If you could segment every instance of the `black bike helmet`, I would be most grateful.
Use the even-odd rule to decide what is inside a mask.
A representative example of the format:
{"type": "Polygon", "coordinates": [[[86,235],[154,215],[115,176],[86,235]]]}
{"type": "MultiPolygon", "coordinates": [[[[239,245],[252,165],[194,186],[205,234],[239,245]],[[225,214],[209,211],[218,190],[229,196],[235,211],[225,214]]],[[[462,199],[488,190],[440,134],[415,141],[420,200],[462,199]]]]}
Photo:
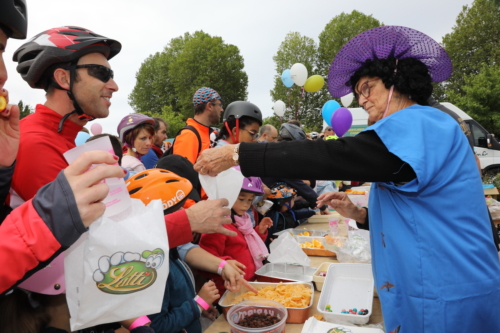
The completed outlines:
{"type": "Polygon", "coordinates": [[[299,127],[293,124],[289,123],[285,123],[281,125],[279,134],[282,139],[288,141],[301,140],[305,140],[308,138],[307,137],[304,131],[299,127]]]}
{"type": "Polygon", "coordinates": [[[97,34],[85,28],[70,26],[66,26],[47,30],[35,36],[29,41],[16,50],[13,57],[13,61],[18,62],[17,70],[25,81],[33,88],[48,90],[50,85],[58,89],[63,89],[51,80],[49,75],[53,74],[45,72],[52,66],[61,63],[72,63],[69,67],[70,71],[70,88],[67,92],[75,107],[74,111],[64,116],[59,127],[59,131],[61,131],[63,123],[68,116],[76,112],[81,120],[92,120],[95,118],[85,114],[76,101],[72,91],[73,85],[76,75],[76,71],[75,67],[78,59],[87,54],[94,53],[101,53],[109,60],[121,51],[121,44],[117,41],[97,34]]]}
{"type": "Polygon", "coordinates": [[[239,119],[244,116],[255,119],[261,127],[263,121],[262,120],[262,113],[258,107],[254,104],[249,102],[243,101],[235,101],[228,105],[223,115],[223,123],[232,139],[234,143],[238,143],[239,131],[239,119]],[[236,120],[236,137],[233,137],[232,131],[227,123],[229,116],[233,116],[236,120]]]}
{"type": "Polygon", "coordinates": [[[9,38],[20,39],[25,39],[27,34],[27,8],[25,0],[1,0],[0,5],[0,27],[6,34],[9,38]]]}

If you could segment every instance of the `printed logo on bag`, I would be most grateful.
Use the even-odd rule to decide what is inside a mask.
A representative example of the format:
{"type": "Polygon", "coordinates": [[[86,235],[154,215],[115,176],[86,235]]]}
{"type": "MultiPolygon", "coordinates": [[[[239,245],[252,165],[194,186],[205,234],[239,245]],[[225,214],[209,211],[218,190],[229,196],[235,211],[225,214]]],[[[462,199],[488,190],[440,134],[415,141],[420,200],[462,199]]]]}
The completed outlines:
{"type": "Polygon", "coordinates": [[[169,208],[183,200],[186,196],[183,190],[178,190],[175,196],[169,200],[165,201],[162,202],[164,210],[169,208]]]}
{"type": "Polygon", "coordinates": [[[123,252],[117,252],[110,256],[102,256],[98,261],[98,268],[93,275],[93,280],[96,282],[97,288],[103,292],[113,294],[127,294],[137,292],[145,289],[151,286],[156,281],[157,275],[157,271],[161,266],[165,258],[165,252],[159,248],[152,251],[146,250],[141,253],[123,252]]]}

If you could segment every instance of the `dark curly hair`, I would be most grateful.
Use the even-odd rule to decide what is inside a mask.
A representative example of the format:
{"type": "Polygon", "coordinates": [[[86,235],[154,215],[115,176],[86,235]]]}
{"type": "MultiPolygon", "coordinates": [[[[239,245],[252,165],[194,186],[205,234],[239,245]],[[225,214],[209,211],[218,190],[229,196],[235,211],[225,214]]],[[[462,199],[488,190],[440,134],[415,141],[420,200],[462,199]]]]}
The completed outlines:
{"type": "MultiPolygon", "coordinates": [[[[393,73],[396,67],[396,58],[391,57],[384,59],[366,60],[362,67],[358,69],[346,84],[347,86],[351,86],[354,93],[356,85],[360,79],[365,76],[372,77],[380,77],[388,90],[394,84],[394,90],[404,95],[408,95],[410,99],[421,105],[428,105],[427,99],[431,96],[433,89],[431,77],[427,67],[420,61],[414,58],[407,58],[398,60],[397,68],[397,72],[393,73]]],[[[355,93],[357,100],[359,96],[355,93]]]]}

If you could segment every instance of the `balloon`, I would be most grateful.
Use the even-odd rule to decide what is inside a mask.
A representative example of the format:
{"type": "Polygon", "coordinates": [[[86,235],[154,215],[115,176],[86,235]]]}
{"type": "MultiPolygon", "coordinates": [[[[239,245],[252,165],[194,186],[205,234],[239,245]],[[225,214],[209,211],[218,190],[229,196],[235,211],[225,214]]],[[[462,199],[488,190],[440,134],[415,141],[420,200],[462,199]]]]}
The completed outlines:
{"type": "Polygon", "coordinates": [[[310,77],[309,77],[305,83],[304,88],[305,91],[310,92],[316,92],[320,90],[323,86],[325,81],[324,82],[324,78],[320,75],[314,75],[310,77]]]}
{"type": "Polygon", "coordinates": [[[279,100],[275,102],[273,109],[274,109],[274,113],[278,116],[281,117],[284,115],[286,108],[286,106],[284,102],[280,100],[279,100]]]}
{"type": "Polygon", "coordinates": [[[351,113],[348,109],[344,107],[339,107],[333,114],[331,118],[331,125],[337,136],[341,137],[348,131],[352,124],[353,119],[351,113]]]}
{"type": "Polygon", "coordinates": [[[88,133],[81,131],[80,132],[79,131],[75,140],[76,147],[86,142],[87,139],[91,137],[90,136],[88,133]]]}
{"type": "Polygon", "coordinates": [[[332,116],[337,109],[340,108],[340,104],[336,101],[334,100],[330,100],[323,105],[322,110],[322,114],[323,118],[328,125],[328,126],[332,126],[331,121],[332,116]]]}
{"type": "Polygon", "coordinates": [[[288,88],[292,87],[294,83],[291,77],[290,70],[291,69],[287,69],[283,71],[281,78],[284,85],[288,88]]]}
{"type": "Polygon", "coordinates": [[[308,74],[307,68],[302,64],[301,63],[297,63],[292,66],[290,70],[291,78],[295,84],[299,86],[303,86],[307,80],[308,74]]]}
{"type": "Polygon", "coordinates": [[[98,135],[102,133],[102,126],[98,123],[93,123],[91,126],[90,130],[93,135],[98,135]]]}
{"type": "Polygon", "coordinates": [[[354,97],[353,93],[350,93],[342,97],[341,98],[341,102],[343,106],[347,108],[352,104],[354,97]]]}

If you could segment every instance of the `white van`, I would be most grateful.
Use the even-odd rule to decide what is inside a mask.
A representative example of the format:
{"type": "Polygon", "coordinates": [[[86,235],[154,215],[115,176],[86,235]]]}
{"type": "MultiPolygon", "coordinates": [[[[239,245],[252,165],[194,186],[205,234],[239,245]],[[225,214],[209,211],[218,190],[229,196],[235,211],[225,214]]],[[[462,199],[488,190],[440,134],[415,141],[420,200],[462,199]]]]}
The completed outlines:
{"type": "MultiPolygon", "coordinates": [[[[500,144],[494,136],[485,129],[476,121],[466,113],[453,104],[447,102],[443,102],[442,105],[456,113],[467,125],[473,138],[474,144],[474,152],[479,157],[483,174],[488,173],[500,174],[500,144]]],[[[353,116],[353,122],[351,127],[347,133],[343,136],[354,136],[367,127],[368,115],[366,111],[362,108],[349,108],[353,116]]]]}

